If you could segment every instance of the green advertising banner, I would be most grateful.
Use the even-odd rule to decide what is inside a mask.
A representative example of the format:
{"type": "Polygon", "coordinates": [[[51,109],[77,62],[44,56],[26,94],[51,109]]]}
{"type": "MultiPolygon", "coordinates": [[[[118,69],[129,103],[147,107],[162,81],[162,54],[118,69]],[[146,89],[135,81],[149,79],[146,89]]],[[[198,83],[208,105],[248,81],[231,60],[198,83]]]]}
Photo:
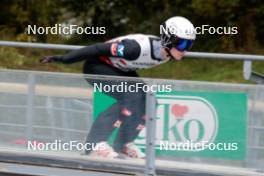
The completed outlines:
{"type": "MultiPolygon", "coordinates": [[[[246,138],[247,134],[246,130],[247,126],[247,97],[245,93],[211,92],[172,92],[168,93],[157,93],[157,112],[156,147],[156,155],[190,156],[209,157],[242,160],[245,158],[246,150],[246,138]]],[[[115,100],[103,94],[96,92],[94,96],[94,114],[96,119],[97,115],[115,102],[115,100]]],[[[143,148],[144,148],[145,138],[145,129],[139,135],[135,143],[143,148]]],[[[114,137],[112,134],[112,140],[114,137]]]]}

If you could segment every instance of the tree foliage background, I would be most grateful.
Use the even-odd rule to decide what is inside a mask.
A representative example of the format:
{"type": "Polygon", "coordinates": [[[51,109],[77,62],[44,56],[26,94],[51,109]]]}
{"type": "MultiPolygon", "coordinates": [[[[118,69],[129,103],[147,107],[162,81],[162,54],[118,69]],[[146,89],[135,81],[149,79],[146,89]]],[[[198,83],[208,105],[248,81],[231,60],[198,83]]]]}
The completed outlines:
{"type": "Polygon", "coordinates": [[[159,25],[168,18],[174,16],[184,16],[191,20],[195,26],[200,26],[207,23],[211,26],[234,26],[238,27],[238,35],[199,35],[193,48],[193,51],[216,52],[246,53],[251,54],[263,54],[264,36],[264,3],[260,0],[251,0],[247,1],[241,0],[152,0],[145,1],[139,0],[64,0],[57,1],[50,0],[1,0],[0,13],[0,40],[32,41],[37,42],[61,43],[72,44],[87,44],[106,40],[121,35],[132,33],[141,33],[159,35],[159,25]],[[83,26],[106,26],[106,35],[76,35],[66,39],[58,35],[33,35],[29,36],[24,32],[28,24],[40,26],[52,26],[56,23],[64,23],[77,24],[83,26]]]}

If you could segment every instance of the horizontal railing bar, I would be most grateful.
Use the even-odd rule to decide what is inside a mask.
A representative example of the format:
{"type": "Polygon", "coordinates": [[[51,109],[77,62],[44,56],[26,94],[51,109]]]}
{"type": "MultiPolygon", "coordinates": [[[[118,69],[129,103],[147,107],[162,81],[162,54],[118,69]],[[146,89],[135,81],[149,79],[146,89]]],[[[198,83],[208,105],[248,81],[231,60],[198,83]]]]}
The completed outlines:
{"type": "MultiPolygon", "coordinates": [[[[51,110],[64,111],[78,113],[83,113],[87,114],[85,113],[89,112],[89,110],[83,111],[85,110],[81,111],[83,110],[68,109],[64,108],[50,107],[48,108],[44,106],[34,106],[35,109],[38,109],[51,110]]],[[[18,108],[22,109],[28,107],[25,105],[0,105],[0,108],[15,108],[20,109],[18,108]]]]}
{"type": "Polygon", "coordinates": [[[257,55],[239,54],[235,54],[221,53],[217,53],[199,52],[186,52],[185,56],[189,57],[200,58],[205,58],[218,59],[235,60],[243,60],[254,61],[252,60],[259,61],[264,61],[264,55],[257,55]]]}
{"type": "MultiPolygon", "coordinates": [[[[50,126],[45,126],[35,125],[31,128],[46,129],[50,129],[59,131],[72,132],[83,133],[87,133],[87,131],[85,130],[80,130],[65,128],[54,127],[50,126]]],[[[22,124],[18,124],[4,123],[0,123],[0,126],[15,127],[20,127],[27,128],[27,125],[22,124]]]]}
{"type": "Polygon", "coordinates": [[[78,49],[83,47],[85,46],[77,45],[71,45],[55,44],[51,44],[39,43],[23,42],[4,41],[0,41],[0,46],[6,46],[17,47],[28,48],[32,48],[49,49],[54,49],[67,50],[71,50],[78,49]]]}
{"type": "MultiPolygon", "coordinates": [[[[218,53],[198,52],[187,52],[186,51],[185,56],[189,57],[200,58],[207,58],[218,59],[237,60],[253,60],[264,61],[264,55],[258,55],[238,54],[218,53]]],[[[0,46],[23,47],[21,48],[31,48],[50,49],[69,50],[73,50],[83,48],[81,47],[85,47],[81,45],[72,45],[54,44],[38,43],[24,42],[4,41],[0,41],[0,46]]]]}
{"type": "MultiPolygon", "coordinates": [[[[18,132],[10,132],[2,131],[1,134],[5,134],[6,135],[18,137],[22,138],[26,137],[24,135],[20,135],[24,133],[18,132]]],[[[33,134],[33,136],[31,137],[36,138],[40,139],[39,138],[47,140],[53,140],[55,139],[51,136],[48,136],[33,134]]],[[[60,140],[63,140],[67,137],[63,136],[65,137],[60,138],[60,140]]],[[[1,148],[2,142],[0,145],[0,150],[1,148]]],[[[18,138],[13,138],[16,139],[18,138]]]]}

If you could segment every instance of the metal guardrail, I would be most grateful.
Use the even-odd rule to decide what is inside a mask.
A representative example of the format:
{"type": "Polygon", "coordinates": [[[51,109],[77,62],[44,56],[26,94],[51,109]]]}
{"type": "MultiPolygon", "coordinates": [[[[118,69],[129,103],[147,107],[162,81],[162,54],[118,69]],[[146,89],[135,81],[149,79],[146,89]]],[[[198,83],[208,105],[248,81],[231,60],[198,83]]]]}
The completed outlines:
{"type": "MultiPolygon", "coordinates": [[[[244,60],[244,75],[245,79],[252,79],[252,77],[256,80],[261,80],[257,83],[263,83],[263,75],[261,79],[257,74],[252,74],[251,65],[252,65],[252,61],[264,61],[264,56],[250,55],[235,54],[215,53],[190,52],[186,52],[186,56],[188,57],[203,58],[222,59],[231,60],[244,60]]],[[[54,49],[69,50],[73,50],[78,49],[85,46],[68,45],[48,44],[36,43],[20,42],[0,41],[0,46],[7,46],[18,47],[31,48],[54,49]]],[[[153,146],[154,141],[153,136],[150,135],[147,139],[147,144],[146,142],[147,149],[147,153],[150,153],[147,157],[146,170],[146,174],[151,175],[155,174],[155,163],[153,159],[154,156],[153,151],[154,151],[153,146]]],[[[34,100],[32,96],[35,92],[36,91],[34,87],[35,85],[35,81],[33,76],[33,78],[29,77],[28,80],[28,90],[27,95],[28,93],[27,100],[27,118],[30,118],[26,121],[30,121],[30,120],[34,114],[33,113],[31,108],[34,103],[34,100]]],[[[148,134],[154,133],[152,132],[155,131],[155,127],[153,128],[148,128],[148,134]]],[[[28,131],[28,136],[32,135],[32,131],[28,131]]],[[[152,123],[151,127],[153,127],[153,121],[151,122],[151,118],[150,121],[146,124],[151,123],[152,123]]],[[[151,113],[150,116],[152,116],[151,113]]]]}
{"type": "MultiPolygon", "coordinates": [[[[185,56],[195,58],[219,59],[232,60],[240,60],[244,61],[243,71],[243,75],[246,80],[251,80],[259,84],[263,83],[264,82],[264,78],[258,75],[260,74],[255,75],[252,69],[252,61],[264,61],[264,55],[258,55],[238,54],[217,53],[199,52],[187,52],[186,51],[185,56]]],[[[24,42],[3,41],[0,41],[0,46],[23,47],[21,48],[36,48],[47,49],[68,50],[73,50],[83,48],[81,47],[85,47],[81,45],[73,45],[53,44],[38,43],[24,42]]]]}
{"type": "MultiPolygon", "coordinates": [[[[264,55],[253,55],[239,54],[235,54],[217,53],[197,52],[186,52],[186,54],[184,54],[188,57],[201,58],[223,59],[232,60],[239,60],[258,61],[264,61],[264,55]]],[[[4,41],[0,41],[0,46],[22,47],[25,48],[34,48],[51,49],[70,50],[80,49],[81,48],[85,46],[79,45],[73,45],[53,44],[36,43],[24,42],[20,42],[4,41]]]]}
{"type": "MultiPolygon", "coordinates": [[[[2,120],[0,124],[0,134],[4,137],[11,136],[12,140],[16,136],[21,136],[21,128],[29,138],[36,138],[46,140],[59,136],[66,140],[70,138],[76,140],[82,139],[86,134],[88,130],[78,126],[81,124],[90,124],[89,120],[83,117],[91,117],[92,107],[87,108],[88,104],[92,104],[91,97],[88,96],[89,88],[82,75],[74,75],[68,74],[27,71],[2,70],[0,76],[1,83],[0,86],[0,107],[2,120]],[[67,93],[71,88],[79,91],[73,91],[76,95],[71,94],[62,96],[62,92],[67,93]],[[81,123],[72,127],[70,120],[74,118],[81,123]],[[32,119],[39,121],[45,118],[45,123],[32,124],[32,119]],[[26,86],[28,91],[33,89],[36,91],[30,92],[24,90],[25,86],[18,85],[17,81],[26,86]],[[86,93],[83,91],[79,92],[80,88],[87,89],[86,93]],[[34,101],[30,100],[32,97],[31,93],[34,93],[34,101]],[[37,116],[30,115],[33,110],[37,116]],[[24,119],[22,124],[16,120],[24,119]],[[81,92],[87,97],[82,98],[81,92]],[[34,133],[39,130],[43,133],[34,133]],[[64,79],[69,81],[59,82],[64,79]],[[55,122],[60,119],[59,124],[55,122]],[[55,89],[60,91],[53,92],[55,89]],[[42,114],[43,110],[47,113],[42,114]],[[23,108],[23,114],[20,112],[23,108]],[[2,86],[6,84],[8,86],[2,86]],[[45,135],[46,133],[51,135],[45,135]]],[[[219,90],[220,91],[239,91],[248,92],[249,98],[249,122],[247,126],[249,131],[249,135],[250,141],[247,146],[248,158],[240,166],[245,167],[262,168],[258,158],[263,156],[264,147],[260,140],[264,134],[263,127],[259,125],[264,123],[262,116],[264,103],[263,102],[264,97],[263,90],[264,86],[254,85],[246,85],[210,83],[183,81],[152,79],[148,79],[148,84],[173,84],[175,90],[184,91],[192,90],[199,91],[219,90]]],[[[149,116],[147,124],[147,134],[149,135],[146,139],[146,151],[147,155],[145,168],[146,174],[151,175],[155,174],[155,163],[158,167],[158,163],[154,158],[155,156],[153,143],[155,139],[154,133],[155,129],[155,119],[153,119],[153,112],[154,106],[148,109],[149,116]]],[[[153,95],[148,95],[148,105],[154,105],[156,100],[153,95]]],[[[198,162],[205,163],[209,162],[200,158],[198,162]]],[[[86,75],[90,78],[96,78],[96,76],[86,75]]],[[[191,163],[192,160],[185,160],[191,163]]],[[[108,75],[107,79],[112,79],[108,75]]]]}

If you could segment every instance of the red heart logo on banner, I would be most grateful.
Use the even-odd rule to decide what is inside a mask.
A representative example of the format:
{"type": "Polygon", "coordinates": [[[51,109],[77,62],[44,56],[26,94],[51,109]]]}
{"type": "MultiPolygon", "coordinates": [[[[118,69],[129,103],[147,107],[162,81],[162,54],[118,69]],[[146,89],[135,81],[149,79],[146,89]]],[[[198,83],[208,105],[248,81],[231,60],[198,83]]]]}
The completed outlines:
{"type": "Polygon", "coordinates": [[[175,117],[183,117],[188,111],[188,107],[183,105],[183,106],[176,104],[174,104],[171,109],[172,113],[175,117]]]}

